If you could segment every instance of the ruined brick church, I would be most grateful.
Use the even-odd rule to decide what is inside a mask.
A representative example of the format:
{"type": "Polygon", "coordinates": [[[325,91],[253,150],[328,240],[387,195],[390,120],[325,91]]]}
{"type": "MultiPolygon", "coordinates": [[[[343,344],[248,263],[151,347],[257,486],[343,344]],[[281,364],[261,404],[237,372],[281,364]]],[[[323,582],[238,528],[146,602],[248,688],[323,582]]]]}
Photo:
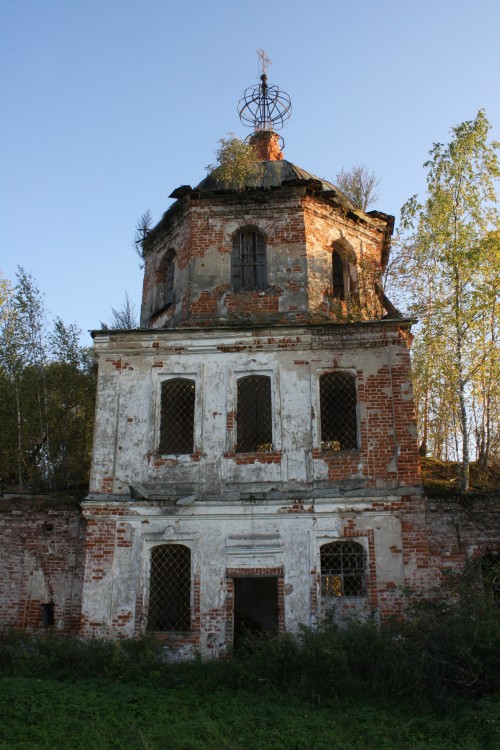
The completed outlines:
{"type": "Polygon", "coordinates": [[[20,627],[54,626],[89,636],[115,638],[155,633],[181,657],[224,654],[248,630],[297,631],[300,624],[313,626],[328,614],[341,623],[352,616],[382,619],[404,610],[404,588],[425,588],[433,564],[460,564],[472,551],[454,538],[452,517],[439,517],[440,553],[433,556],[429,532],[429,508],[421,489],[410,368],[411,321],[402,317],[383,294],[381,279],[388,256],[394,217],[378,211],[363,212],[334,186],[285,159],[277,129],[288,112],[286,95],[268,84],[266,73],[241,101],[240,114],[254,125],[250,140],[259,164],[243,186],[210,175],[194,188],[186,184],[172,191],[175,201],[143,241],[144,279],[140,329],[92,332],[99,363],[96,418],[90,493],[79,509],[46,507],[41,536],[46,545],[21,572],[10,571],[15,590],[8,602],[10,623],[20,627]],[[51,542],[57,558],[49,564],[51,542]]]}

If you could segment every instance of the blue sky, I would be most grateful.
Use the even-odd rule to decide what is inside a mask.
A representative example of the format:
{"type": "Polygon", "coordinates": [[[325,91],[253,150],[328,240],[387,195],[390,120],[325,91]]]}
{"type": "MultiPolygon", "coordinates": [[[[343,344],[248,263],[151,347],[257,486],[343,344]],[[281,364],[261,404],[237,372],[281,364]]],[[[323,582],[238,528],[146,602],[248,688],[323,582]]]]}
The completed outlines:
{"type": "Polygon", "coordinates": [[[500,0],[361,0],[357,2],[284,0],[242,2],[233,0],[0,0],[0,87],[2,103],[0,201],[1,222],[0,271],[12,280],[18,263],[35,276],[50,312],[88,331],[110,317],[110,307],[121,307],[126,289],[139,309],[142,275],[133,247],[134,226],[142,213],[149,208],[156,222],[171,203],[167,196],[180,184],[197,184],[205,175],[205,166],[213,161],[218,139],[230,131],[243,138],[250,132],[240,124],[235,107],[244,89],[258,81],[257,48],[264,48],[272,59],[268,80],[290,93],[294,112],[282,133],[286,143],[285,158],[332,182],[341,169],[364,163],[380,177],[378,210],[396,215],[407,198],[426,189],[423,165],[433,141],[448,141],[450,126],[473,118],[482,106],[493,126],[492,136],[500,140],[500,0]]]}

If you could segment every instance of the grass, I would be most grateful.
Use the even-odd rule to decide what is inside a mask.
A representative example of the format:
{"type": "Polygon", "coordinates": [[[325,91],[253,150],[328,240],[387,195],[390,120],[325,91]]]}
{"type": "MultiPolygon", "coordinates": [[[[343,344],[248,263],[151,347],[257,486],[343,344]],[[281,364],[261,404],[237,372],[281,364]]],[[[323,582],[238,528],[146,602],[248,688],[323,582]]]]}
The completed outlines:
{"type": "Polygon", "coordinates": [[[80,679],[75,681],[11,677],[0,678],[0,749],[5,750],[238,750],[300,750],[311,748],[328,750],[429,749],[479,750],[500,747],[500,702],[490,697],[476,702],[458,702],[444,715],[428,709],[418,712],[409,704],[341,699],[314,706],[310,703],[267,690],[260,693],[222,688],[208,692],[189,685],[159,686],[130,682],[125,683],[104,679],[80,679]]]}
{"type": "Polygon", "coordinates": [[[447,750],[492,750],[500,747],[500,614],[495,591],[473,563],[459,576],[450,576],[437,591],[410,600],[407,621],[391,621],[378,628],[374,622],[354,622],[341,630],[328,618],[315,630],[303,627],[297,638],[288,633],[273,637],[258,635],[248,638],[229,660],[168,664],[161,643],[152,637],[118,641],[84,640],[51,632],[34,635],[13,631],[0,637],[0,750],[280,750],[369,750],[447,750]]]}
{"type": "MultiPolygon", "coordinates": [[[[445,462],[429,457],[421,457],[420,462],[424,489],[431,497],[438,496],[455,496],[460,493],[459,484],[460,464],[451,461],[445,462]]],[[[491,464],[486,467],[480,467],[473,461],[470,465],[470,486],[469,493],[498,493],[500,489],[500,464],[491,464]]]]}

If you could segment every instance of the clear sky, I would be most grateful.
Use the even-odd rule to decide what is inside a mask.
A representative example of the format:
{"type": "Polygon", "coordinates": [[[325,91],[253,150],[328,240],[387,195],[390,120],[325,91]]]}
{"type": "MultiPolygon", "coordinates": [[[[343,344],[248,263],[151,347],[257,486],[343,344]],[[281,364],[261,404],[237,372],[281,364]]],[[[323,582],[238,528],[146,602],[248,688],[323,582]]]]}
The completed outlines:
{"type": "Polygon", "coordinates": [[[265,48],[273,62],[268,72],[269,80],[290,94],[294,113],[282,133],[286,143],[285,158],[331,182],[341,169],[364,163],[380,177],[378,210],[396,215],[407,198],[426,189],[422,165],[433,142],[449,140],[449,127],[472,118],[483,107],[493,127],[492,136],[500,141],[500,0],[251,0],[0,0],[1,152],[0,202],[1,222],[0,271],[13,281],[17,264],[34,274],[50,312],[88,331],[110,317],[110,307],[121,307],[126,289],[139,309],[142,275],[133,247],[134,226],[142,213],[150,208],[155,224],[170,204],[169,194],[181,184],[196,185],[205,175],[205,166],[213,161],[218,139],[230,131],[243,138],[250,132],[240,124],[235,107],[244,89],[258,82],[257,48],[265,48]]]}

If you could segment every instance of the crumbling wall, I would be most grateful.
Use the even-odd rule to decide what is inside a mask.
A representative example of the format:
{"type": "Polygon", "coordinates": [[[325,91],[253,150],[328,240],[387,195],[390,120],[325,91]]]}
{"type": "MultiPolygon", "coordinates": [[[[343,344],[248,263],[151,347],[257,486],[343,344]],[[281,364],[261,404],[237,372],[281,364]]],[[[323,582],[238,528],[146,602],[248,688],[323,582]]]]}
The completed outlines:
{"type": "Polygon", "coordinates": [[[426,536],[429,548],[429,564],[439,577],[439,572],[462,570],[467,562],[486,556],[500,557],[500,492],[490,494],[470,493],[466,495],[449,498],[429,498],[426,508],[426,536]]]}
{"type": "Polygon", "coordinates": [[[193,551],[191,632],[183,634],[160,634],[177,658],[187,658],[199,650],[214,657],[225,654],[233,639],[234,577],[278,576],[279,628],[296,631],[301,623],[313,625],[331,611],[338,622],[354,617],[375,616],[381,619],[404,612],[406,587],[423,591],[439,583],[442,571],[461,572],[469,560],[500,556],[500,495],[426,499],[420,495],[336,500],[326,498],[292,502],[235,499],[221,503],[195,503],[184,508],[171,503],[86,501],[84,521],[77,502],[48,497],[17,495],[0,498],[0,627],[38,631],[44,624],[43,606],[53,605],[53,627],[58,631],[113,638],[138,636],[147,628],[149,557],[153,545],[171,542],[187,544],[193,551]],[[366,597],[321,597],[319,550],[322,544],[338,539],[351,539],[363,545],[367,553],[366,597]],[[85,552],[86,558],[83,612],[82,591],[85,552]]]}
{"type": "Polygon", "coordinates": [[[314,197],[308,196],[303,200],[306,237],[309,308],[335,321],[377,319],[383,316],[383,312],[375,293],[375,283],[380,281],[381,273],[381,259],[385,238],[386,222],[360,213],[358,221],[348,218],[346,213],[334,208],[326,201],[321,201],[314,197]],[[332,279],[332,254],[334,247],[340,252],[349,269],[351,284],[351,293],[346,293],[344,301],[333,298],[332,279]]]}
{"type": "Polygon", "coordinates": [[[370,488],[391,490],[420,485],[409,355],[405,341],[400,337],[397,325],[380,322],[347,326],[271,328],[260,331],[170,331],[109,333],[104,331],[93,334],[100,357],[96,422],[90,491],[119,495],[128,494],[130,485],[140,483],[159,495],[208,494],[228,490],[255,491],[326,486],[342,490],[370,488]],[[320,409],[319,378],[324,371],[344,370],[355,376],[358,399],[359,447],[347,450],[322,450],[319,422],[320,409]],[[238,453],[235,423],[237,378],[253,373],[269,375],[272,385],[273,449],[263,453],[238,453]],[[194,451],[191,455],[162,455],[159,451],[160,396],[162,381],[173,376],[190,378],[195,382],[194,451]]]}
{"type": "Polygon", "coordinates": [[[381,317],[382,311],[375,294],[374,282],[380,279],[382,250],[385,239],[386,221],[363,215],[363,221],[350,217],[336,206],[306,193],[303,187],[290,187],[279,191],[216,195],[184,196],[169,212],[162,231],[157,231],[146,249],[141,326],[155,328],[179,326],[204,327],[217,324],[306,322],[324,317],[342,321],[346,319],[345,311],[336,309],[332,301],[332,251],[334,242],[340,242],[352,255],[354,283],[359,304],[349,311],[354,319],[372,319],[381,317]],[[244,226],[257,230],[264,236],[266,245],[267,287],[263,290],[231,292],[231,256],[234,234],[244,226]],[[155,311],[155,291],[161,275],[159,271],[165,253],[175,250],[174,302],[167,309],[155,311]]]}
{"type": "Polygon", "coordinates": [[[18,494],[0,497],[0,628],[30,629],[35,630],[45,627],[53,627],[62,632],[79,632],[80,620],[85,538],[85,527],[78,500],[18,494]]]}

